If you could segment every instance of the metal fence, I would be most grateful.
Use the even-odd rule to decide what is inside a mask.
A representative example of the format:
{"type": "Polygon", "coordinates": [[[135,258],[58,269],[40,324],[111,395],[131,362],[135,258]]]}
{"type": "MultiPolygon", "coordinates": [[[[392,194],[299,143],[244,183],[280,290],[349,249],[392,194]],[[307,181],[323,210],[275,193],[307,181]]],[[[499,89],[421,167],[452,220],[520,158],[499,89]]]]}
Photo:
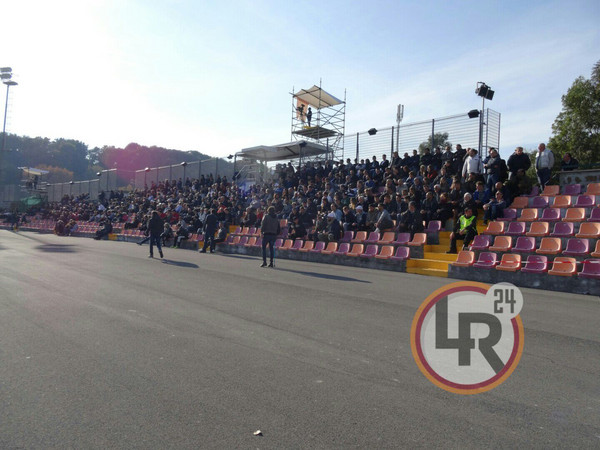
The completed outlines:
{"type": "Polygon", "coordinates": [[[454,148],[457,144],[461,144],[463,148],[479,148],[480,125],[481,129],[484,154],[491,147],[499,148],[500,142],[500,113],[488,109],[484,111],[482,127],[480,117],[470,119],[466,113],[414,123],[402,124],[398,127],[391,127],[353,134],[345,136],[344,145],[344,158],[358,159],[371,158],[375,155],[380,161],[382,155],[386,154],[390,159],[392,152],[397,151],[401,157],[407,152],[412,155],[412,150],[425,146],[431,149],[438,145],[452,144],[454,148]]]}

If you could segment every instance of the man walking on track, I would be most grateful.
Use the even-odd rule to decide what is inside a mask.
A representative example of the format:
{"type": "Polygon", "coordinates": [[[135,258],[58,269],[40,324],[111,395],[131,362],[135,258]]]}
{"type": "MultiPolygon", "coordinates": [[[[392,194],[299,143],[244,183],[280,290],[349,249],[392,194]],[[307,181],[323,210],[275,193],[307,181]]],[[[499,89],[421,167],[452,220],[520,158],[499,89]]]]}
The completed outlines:
{"type": "Polygon", "coordinates": [[[266,247],[269,246],[270,258],[270,262],[269,267],[274,268],[274,243],[280,232],[280,223],[276,216],[274,207],[270,206],[267,211],[267,213],[263,218],[261,225],[262,241],[262,252],[263,262],[261,267],[267,267],[266,256],[266,247]]]}
{"type": "Polygon", "coordinates": [[[214,253],[215,249],[215,232],[217,231],[218,223],[218,218],[215,214],[214,209],[210,209],[210,214],[206,217],[204,225],[204,244],[202,250],[200,250],[200,253],[206,253],[206,249],[210,246],[210,253],[214,253]]]}
{"type": "Polygon", "coordinates": [[[153,245],[156,244],[160,257],[163,258],[163,255],[161,243],[161,235],[163,231],[164,225],[163,221],[160,217],[157,211],[153,211],[150,219],[148,220],[147,227],[149,231],[150,241],[150,250],[149,257],[153,259],[153,245]]]}

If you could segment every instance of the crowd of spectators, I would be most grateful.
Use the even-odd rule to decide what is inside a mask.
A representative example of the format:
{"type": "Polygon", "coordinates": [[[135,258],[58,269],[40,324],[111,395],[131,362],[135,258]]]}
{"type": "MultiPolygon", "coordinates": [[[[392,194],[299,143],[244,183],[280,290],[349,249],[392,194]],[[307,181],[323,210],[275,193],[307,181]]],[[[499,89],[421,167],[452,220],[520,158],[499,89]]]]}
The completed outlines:
{"type": "Polygon", "coordinates": [[[69,230],[76,221],[109,222],[119,228],[144,230],[152,211],[156,210],[169,226],[177,225],[178,236],[201,232],[204,220],[211,209],[217,214],[219,221],[228,225],[259,226],[266,209],[273,206],[279,219],[288,219],[290,237],[329,240],[338,240],[344,231],[383,231],[392,230],[418,232],[432,220],[446,221],[458,218],[467,206],[483,211],[486,220],[496,219],[515,196],[529,193],[533,185],[525,173],[532,163],[520,146],[506,163],[493,148],[482,158],[476,150],[458,145],[453,152],[452,147],[427,149],[420,156],[416,150],[402,157],[396,152],[388,159],[386,155],[358,160],[311,162],[295,167],[291,163],[276,165],[272,182],[253,185],[245,192],[224,177],[212,176],[193,179],[166,181],[129,192],[123,191],[102,192],[97,202],[93,202],[85,195],[75,197],[66,195],[60,202],[51,204],[39,212],[41,218],[59,221],[69,230]]]}

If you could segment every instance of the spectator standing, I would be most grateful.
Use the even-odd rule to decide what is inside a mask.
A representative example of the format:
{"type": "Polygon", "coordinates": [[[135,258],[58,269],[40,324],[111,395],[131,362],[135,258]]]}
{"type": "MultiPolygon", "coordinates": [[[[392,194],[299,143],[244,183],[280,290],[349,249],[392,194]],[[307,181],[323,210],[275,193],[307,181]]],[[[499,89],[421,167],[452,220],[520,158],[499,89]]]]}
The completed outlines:
{"type": "Polygon", "coordinates": [[[487,175],[486,187],[491,190],[493,190],[496,183],[500,181],[502,170],[502,161],[496,149],[491,148],[489,157],[484,165],[485,170],[487,175]]]}
{"type": "Polygon", "coordinates": [[[150,243],[149,258],[153,258],[153,247],[155,243],[159,253],[160,257],[163,258],[163,255],[161,243],[161,236],[163,232],[164,227],[164,223],[162,219],[159,215],[157,211],[152,211],[151,217],[148,221],[147,226],[150,238],[150,243]]]}
{"type": "Polygon", "coordinates": [[[481,174],[483,170],[483,164],[477,150],[471,148],[466,158],[462,168],[462,177],[465,181],[469,175],[469,174],[473,173],[477,174],[481,174]]]}
{"type": "Polygon", "coordinates": [[[202,250],[200,250],[200,253],[206,253],[206,249],[210,246],[210,252],[214,254],[215,248],[215,233],[217,230],[218,222],[218,218],[216,214],[214,209],[211,209],[209,215],[206,217],[204,225],[204,244],[202,250]]]}
{"type": "Polygon", "coordinates": [[[544,143],[540,143],[538,147],[538,151],[536,154],[536,160],[535,165],[538,178],[541,190],[543,190],[550,180],[551,176],[551,172],[554,165],[554,156],[551,150],[547,149],[544,143]]]}
{"type": "Polygon", "coordinates": [[[518,171],[522,168],[525,172],[531,167],[531,161],[528,155],[524,153],[523,147],[516,147],[515,151],[509,158],[507,162],[508,169],[509,173],[509,179],[516,177],[518,171]]]}
{"type": "MultiPolygon", "coordinates": [[[[280,223],[276,216],[274,207],[270,206],[267,211],[267,214],[263,217],[261,225],[262,243],[262,254],[263,262],[260,267],[267,267],[266,256],[266,251],[267,245],[269,246],[270,260],[268,267],[274,268],[274,244],[276,239],[280,232],[280,223]]],[[[329,213],[334,215],[333,213],[329,213]]]]}

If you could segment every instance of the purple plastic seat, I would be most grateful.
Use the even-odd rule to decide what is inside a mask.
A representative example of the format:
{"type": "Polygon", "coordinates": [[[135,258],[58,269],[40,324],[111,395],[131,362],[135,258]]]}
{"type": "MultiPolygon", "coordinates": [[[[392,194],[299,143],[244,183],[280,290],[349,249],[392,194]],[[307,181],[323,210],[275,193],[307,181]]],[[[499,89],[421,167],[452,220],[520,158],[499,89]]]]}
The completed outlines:
{"type": "Polygon", "coordinates": [[[562,253],[563,255],[572,256],[584,256],[589,255],[590,250],[589,245],[589,239],[583,239],[575,238],[568,240],[566,249],[562,253]]]}
{"type": "Polygon", "coordinates": [[[517,218],[517,210],[514,208],[507,208],[503,210],[503,215],[501,219],[498,220],[501,220],[510,221],[518,219],[517,218]]]}
{"type": "Polygon", "coordinates": [[[378,252],[378,245],[374,244],[368,244],[366,248],[365,252],[359,255],[362,258],[373,258],[378,252]]]}
{"type": "Polygon", "coordinates": [[[249,236],[242,236],[240,240],[238,245],[240,246],[244,246],[248,241],[249,240],[249,236]]]}
{"type": "Polygon", "coordinates": [[[581,208],[592,208],[595,206],[596,200],[596,196],[594,195],[579,195],[574,205],[574,207],[581,208]]]}
{"type": "Polygon", "coordinates": [[[543,210],[542,216],[540,219],[541,221],[552,222],[560,221],[561,217],[560,209],[558,208],[547,208],[543,210]]]}
{"type": "Polygon", "coordinates": [[[555,237],[570,237],[574,235],[574,224],[571,222],[556,222],[554,229],[550,236],[555,237]]]}
{"type": "Polygon", "coordinates": [[[510,222],[507,229],[504,234],[510,236],[524,236],[526,231],[526,223],[524,222],[510,222]]]}
{"type": "Polygon", "coordinates": [[[281,231],[279,236],[277,237],[280,237],[282,241],[286,239],[287,239],[288,235],[289,232],[288,227],[283,227],[285,228],[281,228],[281,231]]]}
{"type": "Polygon", "coordinates": [[[477,250],[487,250],[491,244],[491,236],[489,235],[476,235],[473,240],[470,246],[470,250],[472,251],[477,250]]]}
{"type": "Polygon", "coordinates": [[[530,194],[524,196],[530,197],[534,197],[538,196],[540,191],[538,186],[536,185],[534,186],[533,186],[531,191],[530,194]]]}
{"type": "Polygon", "coordinates": [[[441,221],[437,220],[430,220],[427,227],[425,230],[426,233],[435,233],[441,231],[442,226],[441,221]]]}
{"type": "Polygon", "coordinates": [[[350,250],[350,243],[340,243],[340,244],[337,250],[333,252],[333,254],[338,255],[346,255],[350,250]]]}
{"type": "Polygon", "coordinates": [[[278,248],[282,246],[284,241],[285,240],[281,238],[277,238],[274,244],[274,248],[278,248]]]}
{"type": "Polygon", "coordinates": [[[377,243],[377,242],[380,238],[380,234],[381,233],[373,231],[375,232],[371,232],[368,237],[364,242],[364,244],[372,244],[377,243]]]}
{"type": "Polygon", "coordinates": [[[537,196],[532,199],[531,206],[531,208],[536,208],[540,209],[543,208],[547,208],[549,204],[549,197],[545,196],[537,196]]]}
{"type": "Polygon", "coordinates": [[[326,243],[323,241],[317,241],[315,244],[314,248],[309,251],[315,253],[320,253],[326,247],[326,243]]]}
{"type": "Polygon", "coordinates": [[[339,242],[342,243],[350,242],[354,236],[354,232],[352,231],[345,231],[344,234],[339,242]]]}
{"type": "Polygon", "coordinates": [[[589,278],[600,279],[600,260],[596,259],[588,259],[583,262],[583,266],[582,271],[578,273],[578,277],[589,278]]]}
{"type": "Polygon", "coordinates": [[[404,245],[408,243],[411,239],[411,237],[410,233],[398,233],[396,240],[391,244],[398,245],[404,245]]]}
{"type": "Polygon", "coordinates": [[[548,261],[547,256],[541,255],[529,255],[527,261],[523,265],[520,272],[529,273],[536,273],[538,274],[547,272],[548,268],[548,261]]]}
{"type": "Polygon", "coordinates": [[[572,185],[567,185],[565,186],[563,191],[563,195],[569,195],[573,196],[578,195],[581,193],[581,185],[579,184],[570,184],[572,185]]]}
{"type": "Polygon", "coordinates": [[[593,222],[600,222],[600,208],[597,207],[597,208],[592,209],[590,216],[588,220],[588,221],[593,222]]]}
{"type": "Polygon", "coordinates": [[[534,237],[521,236],[518,237],[515,245],[512,250],[512,252],[517,253],[530,253],[536,250],[536,242],[534,237]]]}
{"type": "Polygon", "coordinates": [[[497,254],[492,252],[480,252],[477,262],[472,266],[478,268],[489,269],[494,268],[497,263],[497,254]]]}
{"type": "Polygon", "coordinates": [[[298,251],[301,247],[302,248],[304,244],[304,240],[299,239],[295,239],[293,246],[288,250],[294,251],[298,251]]]}
{"type": "Polygon", "coordinates": [[[258,237],[255,242],[254,247],[261,247],[262,245],[262,237],[258,237]]]}
{"type": "Polygon", "coordinates": [[[409,259],[410,251],[408,247],[405,247],[401,246],[397,248],[395,255],[390,258],[390,260],[397,261],[403,261],[409,259]]]}

